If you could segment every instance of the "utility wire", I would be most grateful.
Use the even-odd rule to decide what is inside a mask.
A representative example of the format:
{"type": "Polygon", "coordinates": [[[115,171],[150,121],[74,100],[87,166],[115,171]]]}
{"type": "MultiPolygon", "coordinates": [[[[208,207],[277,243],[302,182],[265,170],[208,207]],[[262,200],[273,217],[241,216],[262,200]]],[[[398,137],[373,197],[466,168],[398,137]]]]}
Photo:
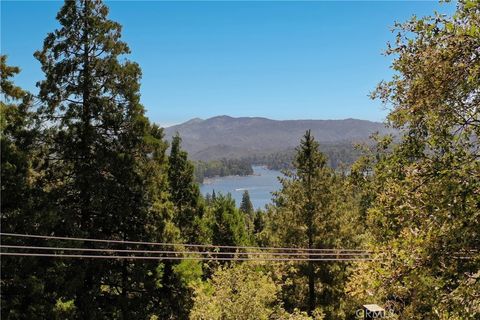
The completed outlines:
{"type": "MultiPolygon", "coordinates": [[[[58,240],[77,241],[90,241],[103,243],[128,244],[136,244],[160,246],[180,246],[196,248],[210,248],[217,249],[221,248],[236,249],[250,249],[261,250],[257,252],[221,251],[157,250],[115,249],[68,247],[44,247],[40,246],[4,245],[0,244],[0,248],[27,250],[77,251],[85,252],[145,254],[169,254],[169,256],[152,256],[126,255],[122,256],[108,255],[97,255],[50,253],[14,252],[0,252],[0,255],[9,256],[65,257],[70,258],[128,259],[188,260],[209,260],[230,261],[234,260],[243,261],[340,261],[370,261],[369,256],[371,252],[364,250],[340,249],[317,249],[295,248],[264,247],[242,246],[224,246],[149,242],[133,241],[108,240],[85,238],[78,238],[51,236],[32,235],[9,233],[0,233],[0,236],[9,237],[52,239],[58,240]],[[293,250],[296,252],[278,252],[278,250],[293,250]],[[170,256],[170,254],[179,255],[189,255],[191,256],[170,256]],[[261,251],[262,250],[277,250],[277,252],[261,251]],[[217,257],[220,255],[230,256],[228,257],[217,257]],[[280,258],[272,258],[272,256],[280,256],[280,258]],[[202,257],[197,257],[191,255],[199,255],[202,257]],[[262,255],[266,257],[257,257],[262,255]]],[[[463,255],[479,252],[475,249],[467,249],[459,252],[448,254],[454,258],[471,260],[473,258],[463,255]]]]}
{"type": "Polygon", "coordinates": [[[319,261],[369,261],[373,259],[365,258],[269,258],[268,257],[262,258],[253,258],[231,257],[196,257],[192,256],[186,257],[164,256],[124,256],[102,255],[55,254],[49,253],[30,253],[8,252],[0,252],[0,256],[18,256],[41,257],[70,258],[81,258],[104,259],[150,260],[202,260],[225,261],[319,261]]]}
{"type": "Polygon", "coordinates": [[[314,253],[306,252],[308,253],[278,252],[232,252],[210,251],[183,251],[161,250],[149,250],[119,249],[97,248],[64,247],[34,246],[12,245],[7,245],[1,244],[0,248],[13,249],[40,250],[70,251],[99,252],[122,253],[136,253],[159,254],[186,254],[209,255],[258,255],[281,256],[366,256],[370,254],[366,253],[334,253],[330,252],[322,253],[314,253]]]}
{"type": "Polygon", "coordinates": [[[281,247],[266,247],[244,246],[213,245],[209,244],[186,244],[178,243],[156,242],[135,241],[119,240],[110,240],[87,238],[50,236],[26,234],[6,233],[0,233],[0,236],[9,237],[32,238],[73,241],[94,242],[124,244],[146,245],[159,246],[179,246],[197,248],[213,248],[236,249],[273,250],[303,251],[314,252],[341,252],[364,253],[368,253],[369,251],[361,249],[331,249],[309,248],[281,247]]]}

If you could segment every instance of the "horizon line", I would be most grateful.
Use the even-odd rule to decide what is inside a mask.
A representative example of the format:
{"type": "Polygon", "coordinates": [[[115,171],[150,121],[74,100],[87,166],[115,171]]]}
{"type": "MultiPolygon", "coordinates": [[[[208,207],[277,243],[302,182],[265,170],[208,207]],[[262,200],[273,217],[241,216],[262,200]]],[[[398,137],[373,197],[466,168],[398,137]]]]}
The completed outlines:
{"type": "Polygon", "coordinates": [[[375,120],[356,118],[352,117],[344,118],[330,118],[326,119],[310,118],[286,119],[277,119],[261,116],[232,116],[226,114],[213,116],[207,118],[195,117],[179,122],[169,123],[167,122],[163,124],[159,121],[160,122],[153,122],[163,128],[168,128],[188,123],[195,120],[202,121],[210,120],[216,118],[220,118],[243,119],[247,118],[250,119],[262,119],[274,121],[338,121],[353,120],[366,121],[376,123],[381,123],[385,124],[388,119],[379,120],[375,120]]]}

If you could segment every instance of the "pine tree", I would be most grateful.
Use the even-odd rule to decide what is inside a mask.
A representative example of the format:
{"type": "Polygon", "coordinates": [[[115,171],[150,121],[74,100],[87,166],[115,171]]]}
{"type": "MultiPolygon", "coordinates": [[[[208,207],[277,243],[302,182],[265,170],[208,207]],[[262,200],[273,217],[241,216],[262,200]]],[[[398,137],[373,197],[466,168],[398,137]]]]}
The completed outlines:
{"type": "Polygon", "coordinates": [[[251,242],[254,243],[256,242],[256,232],[259,232],[258,227],[260,227],[259,220],[261,213],[255,211],[249,195],[248,190],[245,190],[242,196],[242,200],[239,209],[243,216],[245,222],[246,228],[251,239],[251,242]]]}
{"type": "Polygon", "coordinates": [[[243,214],[236,208],[234,200],[229,193],[228,195],[217,194],[211,208],[212,212],[212,243],[219,245],[247,245],[249,242],[249,238],[243,214]]]}
{"type": "Polygon", "coordinates": [[[200,193],[198,185],[195,181],[194,170],[194,166],[188,159],[188,154],[181,149],[181,139],[178,133],[172,138],[171,149],[169,159],[169,168],[168,173],[169,187],[171,198],[176,210],[175,217],[175,222],[181,232],[182,237],[187,243],[197,242],[198,236],[196,226],[201,218],[203,209],[200,203],[200,193]]]}
{"type": "Polygon", "coordinates": [[[245,190],[242,196],[242,200],[240,205],[240,209],[244,214],[251,215],[254,213],[254,210],[252,202],[251,202],[248,190],[245,190]]]}
{"type": "Polygon", "coordinates": [[[20,68],[7,65],[7,58],[4,54],[0,56],[1,78],[1,87],[2,101],[0,101],[1,141],[1,193],[2,229],[6,232],[12,232],[17,230],[21,225],[10,225],[13,219],[10,219],[10,214],[14,215],[16,210],[23,204],[28,197],[29,181],[31,162],[31,153],[34,140],[33,119],[32,112],[30,111],[31,103],[31,96],[19,87],[14,84],[11,78],[20,72],[20,68]]]}
{"type": "MultiPolygon", "coordinates": [[[[45,176],[50,182],[50,197],[57,205],[55,220],[57,224],[51,231],[63,235],[105,239],[130,240],[172,240],[177,233],[172,223],[172,207],[168,200],[165,151],[166,147],[161,129],[150,124],[140,103],[139,84],[141,73],[138,65],[123,58],[129,51],[127,44],[121,41],[121,26],[107,18],[108,8],[99,0],[66,1],[57,16],[61,26],[46,37],[42,50],[35,53],[45,74],[45,80],[39,82],[40,97],[44,105],[38,112],[47,125],[43,137],[51,146],[45,176]]],[[[63,297],[73,299],[78,318],[85,319],[118,318],[144,318],[154,313],[162,305],[153,299],[159,289],[156,284],[162,276],[154,262],[102,261],[97,259],[70,262],[65,270],[71,278],[61,288],[63,297]]],[[[93,247],[92,243],[84,243],[88,247],[93,247]]]]}
{"type": "MultiPolygon", "coordinates": [[[[281,246],[315,248],[334,248],[342,242],[339,235],[342,227],[341,222],[341,213],[335,206],[337,197],[335,193],[338,182],[333,170],[328,168],[325,156],[320,152],[318,143],[308,130],[296,150],[296,154],[294,162],[294,170],[285,172],[286,176],[280,179],[283,188],[275,194],[274,200],[275,206],[268,209],[266,220],[266,228],[263,232],[269,239],[270,245],[281,246]]],[[[287,270],[288,277],[292,279],[292,285],[284,286],[285,305],[290,309],[300,306],[308,311],[311,316],[319,309],[326,314],[326,319],[333,319],[343,316],[338,310],[341,302],[342,292],[336,287],[343,281],[345,269],[334,263],[320,265],[309,262],[297,269],[293,268],[287,270]],[[294,296],[302,298],[296,301],[294,296]],[[305,293],[302,288],[309,288],[305,293]]]]}
{"type": "MultiPolygon", "coordinates": [[[[32,95],[15,85],[11,79],[20,72],[20,68],[7,65],[7,56],[2,55],[0,59],[1,83],[0,119],[1,123],[0,142],[1,148],[1,222],[2,232],[34,234],[43,233],[47,224],[42,218],[48,207],[38,178],[41,159],[39,155],[38,134],[38,128],[32,108],[32,95]]],[[[53,304],[57,293],[48,289],[46,280],[54,262],[41,260],[35,257],[19,257],[3,256],[1,260],[1,268],[2,272],[1,281],[1,319],[15,319],[19,317],[31,319],[40,319],[51,318],[53,314],[49,304],[53,304]]],[[[21,239],[2,236],[2,244],[24,245],[28,244],[21,239]]]]}
{"type": "MultiPolygon", "coordinates": [[[[319,145],[314,140],[309,129],[304,136],[297,151],[297,155],[295,161],[295,167],[297,170],[297,175],[304,193],[305,199],[302,210],[305,219],[308,248],[310,249],[314,248],[314,238],[317,232],[314,222],[315,215],[319,213],[325,215],[325,211],[327,211],[328,205],[323,199],[327,199],[324,195],[328,193],[328,189],[315,186],[315,180],[318,181],[328,179],[328,172],[324,171],[326,164],[326,160],[323,155],[319,152],[319,145]],[[320,191],[322,196],[318,198],[314,196],[314,191],[320,191]]],[[[308,267],[308,286],[309,290],[308,307],[310,315],[315,308],[316,301],[315,290],[315,275],[313,262],[309,262],[308,267]]]]}

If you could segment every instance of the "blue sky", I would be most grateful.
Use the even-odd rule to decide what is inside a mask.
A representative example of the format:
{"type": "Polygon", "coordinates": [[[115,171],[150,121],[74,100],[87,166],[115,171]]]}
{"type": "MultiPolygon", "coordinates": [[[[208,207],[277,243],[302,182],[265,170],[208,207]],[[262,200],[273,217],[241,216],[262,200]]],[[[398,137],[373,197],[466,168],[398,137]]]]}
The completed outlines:
{"type": "MultiPolygon", "coordinates": [[[[129,58],[139,63],[143,70],[142,87],[142,101],[151,120],[165,126],[182,122],[195,117],[206,118],[217,115],[244,116],[259,116],[277,119],[332,119],[355,118],[382,121],[387,113],[378,101],[371,101],[367,96],[380,80],[391,78],[389,66],[392,58],[381,55],[388,41],[395,37],[390,31],[394,21],[404,21],[414,14],[422,16],[431,14],[435,11],[452,14],[455,5],[426,1],[323,2],[247,1],[174,2],[156,1],[107,1],[110,11],[110,18],[123,24],[123,38],[130,46],[132,53],[129,58]]],[[[46,34],[57,27],[55,16],[63,2],[57,1],[1,1],[1,53],[9,55],[9,63],[21,67],[22,72],[16,79],[17,84],[36,93],[35,82],[43,78],[39,63],[33,57],[33,52],[41,47],[46,34]]]]}

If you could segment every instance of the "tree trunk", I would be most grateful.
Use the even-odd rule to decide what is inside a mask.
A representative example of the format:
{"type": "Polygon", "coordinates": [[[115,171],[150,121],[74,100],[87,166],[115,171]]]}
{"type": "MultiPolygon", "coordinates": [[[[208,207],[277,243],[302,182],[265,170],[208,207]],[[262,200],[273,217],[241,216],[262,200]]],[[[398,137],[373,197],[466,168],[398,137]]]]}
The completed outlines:
{"type": "MultiPolygon", "coordinates": [[[[91,112],[90,107],[91,93],[90,88],[91,84],[90,69],[89,44],[88,33],[89,29],[88,22],[88,18],[90,14],[88,0],[85,0],[83,9],[84,27],[82,38],[83,46],[83,62],[82,103],[82,114],[81,118],[82,124],[80,140],[80,156],[78,161],[81,161],[77,173],[79,181],[80,213],[80,231],[82,235],[90,236],[91,220],[90,178],[91,162],[90,152],[91,138],[91,112]]],[[[85,261],[84,266],[84,279],[83,288],[79,288],[80,290],[78,299],[79,311],[82,319],[89,320],[95,320],[93,296],[96,294],[93,291],[94,281],[92,272],[96,269],[91,266],[91,261],[85,261]]],[[[88,249],[92,247],[92,243],[86,241],[85,245],[88,249]]]]}
{"type": "MultiPolygon", "coordinates": [[[[309,292],[308,309],[308,313],[311,317],[315,308],[316,299],[315,294],[315,277],[314,266],[313,261],[309,261],[308,264],[308,284],[309,292]]],[[[309,237],[309,244],[308,248],[311,249],[313,246],[313,241],[312,237],[309,237]]],[[[310,254],[308,258],[311,258],[310,254]]]]}

